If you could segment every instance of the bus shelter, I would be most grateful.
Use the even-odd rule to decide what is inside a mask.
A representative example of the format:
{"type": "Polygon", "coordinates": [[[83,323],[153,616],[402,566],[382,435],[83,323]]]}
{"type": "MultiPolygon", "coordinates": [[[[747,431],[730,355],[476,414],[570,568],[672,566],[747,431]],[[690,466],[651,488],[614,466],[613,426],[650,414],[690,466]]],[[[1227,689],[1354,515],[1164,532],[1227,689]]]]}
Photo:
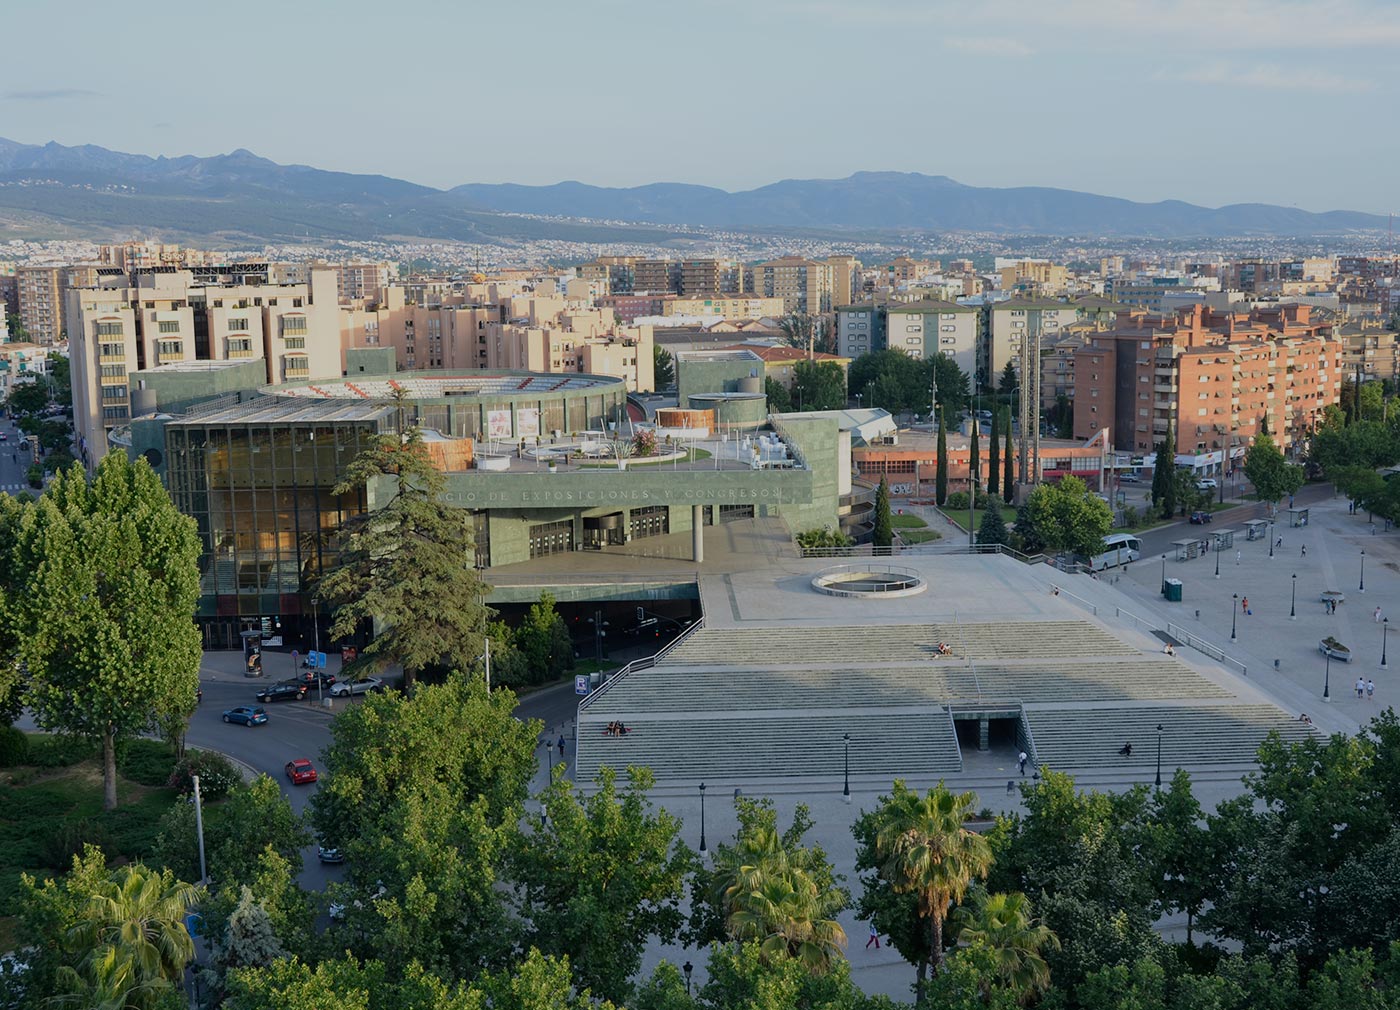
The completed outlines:
{"type": "Polygon", "coordinates": [[[1268,531],[1268,521],[1263,519],[1254,519],[1243,522],[1246,529],[1246,539],[1249,541],[1266,538],[1268,531]]]}
{"type": "Polygon", "coordinates": [[[1195,538],[1176,540],[1172,544],[1176,552],[1176,561],[1186,561],[1199,557],[1204,553],[1203,548],[1204,541],[1195,538]]]}
{"type": "Polygon", "coordinates": [[[1309,508],[1288,508],[1289,527],[1304,527],[1308,525],[1309,517],[1309,508]]]}
{"type": "Polygon", "coordinates": [[[1233,529],[1228,528],[1211,531],[1212,550],[1220,550],[1232,547],[1235,533],[1233,529]]]}

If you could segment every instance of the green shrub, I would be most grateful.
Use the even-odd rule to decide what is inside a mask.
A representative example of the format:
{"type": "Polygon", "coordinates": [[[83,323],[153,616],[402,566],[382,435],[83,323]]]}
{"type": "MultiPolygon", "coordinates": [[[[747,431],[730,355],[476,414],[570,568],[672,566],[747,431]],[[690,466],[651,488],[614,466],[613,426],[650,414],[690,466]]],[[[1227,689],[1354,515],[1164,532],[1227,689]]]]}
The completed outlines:
{"type": "Polygon", "coordinates": [[[27,735],[11,726],[0,727],[0,768],[8,768],[26,764],[29,756],[29,739],[27,735]]]}
{"type": "MultiPolygon", "coordinates": [[[[969,508],[970,496],[968,492],[957,491],[947,494],[945,508],[952,510],[960,510],[969,508]]],[[[976,505],[979,510],[989,508],[992,498],[985,492],[978,489],[976,501],[976,505]]]]}
{"type": "Polygon", "coordinates": [[[55,734],[33,735],[29,742],[29,763],[40,768],[55,768],[68,767],[95,758],[98,753],[98,746],[94,741],[80,737],[55,734]]]}
{"type": "Polygon", "coordinates": [[[61,822],[43,838],[42,855],[45,866],[57,870],[65,870],[70,868],[74,856],[81,853],[84,845],[90,843],[105,849],[111,849],[110,839],[105,825],[96,819],[80,818],[61,822]]]}
{"type": "Polygon", "coordinates": [[[122,776],[141,785],[157,787],[166,785],[174,769],[176,761],[175,753],[169,745],[162,741],[140,738],[123,741],[117,748],[117,768],[122,776]]]}
{"type": "Polygon", "coordinates": [[[192,775],[200,776],[201,797],[206,800],[215,800],[223,797],[242,780],[238,769],[229,759],[218,753],[192,750],[177,764],[171,773],[167,784],[182,795],[193,793],[192,775]]]}

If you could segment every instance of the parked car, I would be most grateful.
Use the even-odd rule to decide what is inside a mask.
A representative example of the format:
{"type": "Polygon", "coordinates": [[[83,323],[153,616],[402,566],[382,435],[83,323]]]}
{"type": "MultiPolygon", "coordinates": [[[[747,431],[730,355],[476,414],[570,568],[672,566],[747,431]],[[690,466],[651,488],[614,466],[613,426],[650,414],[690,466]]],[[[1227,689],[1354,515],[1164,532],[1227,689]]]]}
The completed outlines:
{"type": "Polygon", "coordinates": [[[300,675],[301,681],[310,689],[314,689],[317,685],[318,678],[323,689],[328,689],[338,681],[336,675],[328,671],[318,670],[303,670],[300,675]]]}
{"type": "Polygon", "coordinates": [[[342,851],[337,847],[330,847],[322,845],[318,845],[317,854],[318,859],[322,864],[338,865],[344,863],[345,857],[342,851]]]}
{"type": "Polygon", "coordinates": [[[299,700],[305,697],[307,690],[307,684],[294,681],[285,681],[267,686],[259,691],[256,696],[258,701],[265,703],[278,701],[299,700]]]}
{"type": "Polygon", "coordinates": [[[312,783],[318,781],[318,773],[309,759],[299,758],[288,762],[285,766],[285,771],[292,784],[297,785],[312,783]]]}
{"type": "Polygon", "coordinates": [[[1142,478],[1135,472],[1125,472],[1119,474],[1118,478],[1120,483],[1142,483],[1142,478]]]}
{"type": "Polygon", "coordinates": [[[1195,488],[1199,491],[1217,490],[1218,486],[1217,480],[1213,478],[1202,478],[1195,481],[1195,488]]]}
{"type": "Polygon", "coordinates": [[[242,706],[226,710],[222,714],[222,721],[226,723],[239,723],[249,726],[259,725],[268,723],[268,717],[266,712],[262,707],[242,706]]]}
{"type": "Polygon", "coordinates": [[[381,691],[385,689],[384,683],[380,678],[368,677],[361,680],[339,682],[333,685],[330,690],[331,695],[337,697],[381,691]]]}
{"type": "Polygon", "coordinates": [[[1213,518],[1210,512],[1203,511],[1195,511],[1190,514],[1189,519],[1190,524],[1207,524],[1211,523],[1213,518]]]}

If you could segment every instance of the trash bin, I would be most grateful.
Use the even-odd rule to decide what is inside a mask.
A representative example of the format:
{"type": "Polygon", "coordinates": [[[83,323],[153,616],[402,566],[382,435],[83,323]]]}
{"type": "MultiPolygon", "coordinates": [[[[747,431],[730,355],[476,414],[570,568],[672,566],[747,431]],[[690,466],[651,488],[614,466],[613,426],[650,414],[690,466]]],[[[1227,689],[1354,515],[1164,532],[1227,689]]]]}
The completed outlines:
{"type": "Polygon", "coordinates": [[[1169,602],[1181,602],[1183,598],[1183,585],[1182,580],[1175,578],[1170,578],[1166,580],[1166,600],[1169,602]]]}

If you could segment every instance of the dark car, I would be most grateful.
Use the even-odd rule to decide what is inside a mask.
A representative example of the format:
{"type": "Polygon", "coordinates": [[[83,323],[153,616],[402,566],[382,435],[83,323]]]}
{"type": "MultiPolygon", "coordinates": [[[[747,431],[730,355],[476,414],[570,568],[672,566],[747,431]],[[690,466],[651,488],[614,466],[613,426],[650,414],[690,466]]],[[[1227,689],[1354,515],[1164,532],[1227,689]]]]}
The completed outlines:
{"type": "Polygon", "coordinates": [[[263,687],[256,695],[258,701],[265,703],[280,701],[299,700],[305,697],[307,690],[306,684],[294,681],[285,681],[263,687]]]}
{"type": "Polygon", "coordinates": [[[226,723],[241,723],[248,726],[262,725],[268,722],[267,713],[261,707],[241,706],[229,710],[225,710],[222,714],[222,721],[226,723]]]}
{"type": "Polygon", "coordinates": [[[300,674],[301,681],[310,689],[315,689],[319,678],[322,689],[328,689],[338,681],[336,675],[328,671],[318,670],[303,670],[300,674]]]}
{"type": "Polygon", "coordinates": [[[1195,511],[1190,514],[1189,521],[1192,524],[1208,524],[1212,522],[1212,517],[1211,513],[1204,511],[1195,511]]]}

